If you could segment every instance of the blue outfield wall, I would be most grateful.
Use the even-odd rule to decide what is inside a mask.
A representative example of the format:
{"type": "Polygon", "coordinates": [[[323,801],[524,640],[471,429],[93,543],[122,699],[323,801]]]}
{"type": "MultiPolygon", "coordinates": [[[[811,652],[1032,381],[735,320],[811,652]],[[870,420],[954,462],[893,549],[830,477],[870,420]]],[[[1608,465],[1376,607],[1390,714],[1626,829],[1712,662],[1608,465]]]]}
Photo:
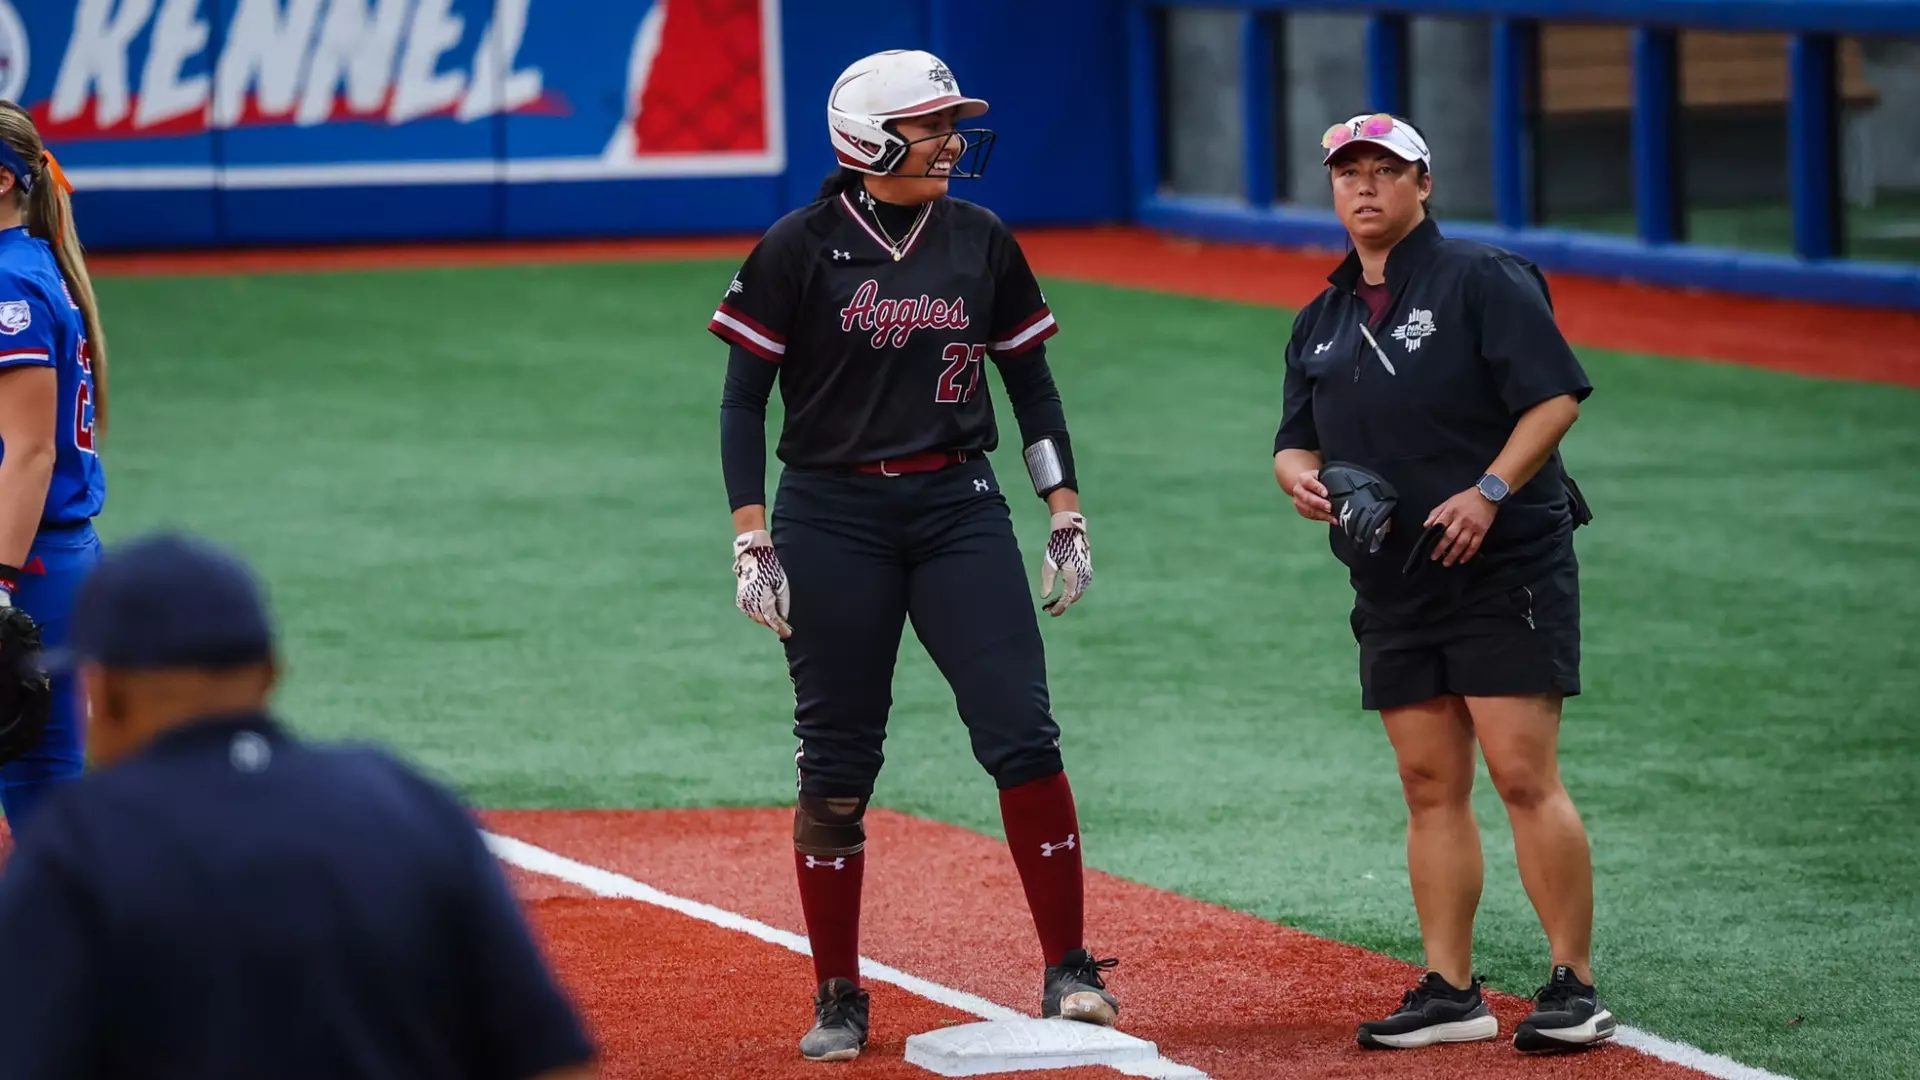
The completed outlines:
{"type": "Polygon", "coordinates": [[[754,233],[808,199],[833,164],[823,131],[826,89],[849,61],[881,48],[927,48],[948,61],[967,92],[996,104],[984,122],[1000,134],[986,179],[955,186],[1018,226],[1131,222],[1197,236],[1281,244],[1343,245],[1331,217],[1276,203],[1270,139],[1276,107],[1272,16],[1299,9],[1371,12],[1366,79],[1373,109],[1403,108],[1408,15],[1491,19],[1497,76],[1490,110],[1498,225],[1454,228],[1531,256],[1548,269],[1755,294],[1920,310],[1920,267],[1836,259],[1834,34],[1920,34],[1920,0],[1045,0],[250,0],[0,0],[0,97],[28,105],[79,187],[76,215],[86,244],[97,250],[356,242],[754,233]],[[1792,177],[1797,257],[1770,256],[1672,243],[1678,224],[1673,28],[1793,33],[1792,177]],[[1534,25],[1548,19],[1635,24],[1636,240],[1534,228],[1528,167],[1534,25]],[[1247,185],[1241,200],[1190,199],[1164,191],[1161,11],[1187,5],[1242,11],[1247,185]]]}
{"type": "Polygon", "coordinates": [[[986,179],[956,186],[1017,224],[1083,224],[1128,217],[1126,177],[1113,167],[1126,132],[1123,108],[1085,90],[1117,83],[1121,28],[1100,0],[971,0],[552,0],[0,0],[0,96],[26,104],[73,178],[83,241],[99,250],[423,239],[488,239],[755,232],[809,197],[834,164],[824,136],[824,97],[834,77],[856,57],[885,48],[930,48],[951,65],[966,91],[996,105],[982,122],[1000,134],[986,179]]]}
{"type": "MultiPolygon", "coordinates": [[[[1843,305],[1920,311],[1920,268],[1903,264],[1801,259],[1689,244],[1655,247],[1633,239],[1561,229],[1512,229],[1480,223],[1450,222],[1443,215],[1438,222],[1446,235],[1492,244],[1520,254],[1549,271],[1637,281],[1668,288],[1697,289],[1843,305]]],[[[1209,240],[1345,250],[1345,229],[1331,212],[1308,210],[1256,210],[1220,200],[1168,196],[1148,200],[1140,209],[1137,221],[1151,228],[1209,240]]]]}

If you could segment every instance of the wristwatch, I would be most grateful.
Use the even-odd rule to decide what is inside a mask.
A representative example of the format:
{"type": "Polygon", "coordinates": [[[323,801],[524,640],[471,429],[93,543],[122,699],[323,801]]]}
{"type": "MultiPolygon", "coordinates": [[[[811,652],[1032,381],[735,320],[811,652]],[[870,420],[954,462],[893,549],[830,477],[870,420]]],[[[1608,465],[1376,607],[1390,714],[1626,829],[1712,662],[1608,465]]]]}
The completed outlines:
{"type": "Polygon", "coordinates": [[[1488,472],[1480,477],[1475,486],[1481,495],[1497,506],[1511,493],[1508,484],[1495,474],[1488,472]]]}

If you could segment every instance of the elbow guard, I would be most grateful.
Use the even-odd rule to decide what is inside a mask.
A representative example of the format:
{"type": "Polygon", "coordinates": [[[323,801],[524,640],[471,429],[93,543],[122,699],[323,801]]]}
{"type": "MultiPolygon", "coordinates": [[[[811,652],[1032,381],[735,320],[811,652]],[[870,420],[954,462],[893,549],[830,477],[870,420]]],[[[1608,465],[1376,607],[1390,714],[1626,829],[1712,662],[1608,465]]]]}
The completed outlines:
{"type": "Polygon", "coordinates": [[[1053,491],[1063,487],[1073,487],[1077,483],[1074,476],[1070,445],[1064,435],[1050,436],[1040,439],[1025,449],[1024,458],[1036,495],[1043,498],[1053,491]]]}

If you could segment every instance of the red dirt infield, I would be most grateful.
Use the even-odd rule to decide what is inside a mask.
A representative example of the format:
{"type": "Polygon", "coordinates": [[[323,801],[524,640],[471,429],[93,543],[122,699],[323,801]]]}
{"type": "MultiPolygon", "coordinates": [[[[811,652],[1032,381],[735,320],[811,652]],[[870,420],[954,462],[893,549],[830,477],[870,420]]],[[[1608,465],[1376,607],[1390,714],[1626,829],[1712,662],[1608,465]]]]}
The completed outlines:
{"type": "MultiPolygon", "coordinates": [[[[1548,1060],[1520,1055],[1506,1041],[1528,1003],[1508,995],[1492,996],[1506,1039],[1401,1054],[1364,1051],[1354,1042],[1355,1023],[1390,1011],[1419,969],[1392,959],[1160,890],[1090,871],[1088,883],[1089,947],[1122,960],[1108,982],[1122,1001],[1121,1029],[1158,1044],[1163,1055],[1221,1080],[1303,1080],[1308,1077],[1405,1078],[1438,1076],[1696,1080],[1701,1074],[1618,1045],[1548,1060]]],[[[633,900],[591,899],[521,874],[529,909],[564,980],[605,1043],[607,1076],[825,1077],[828,1070],[799,1060],[795,1044],[810,1022],[811,967],[804,957],[774,945],[633,900]]],[[[880,809],[870,814],[862,955],[914,975],[1028,1013],[1037,1012],[1041,961],[1016,872],[1003,843],[966,830],[880,809]]],[[[488,828],[572,859],[795,933],[804,933],[793,879],[790,810],[623,811],[486,813],[488,828]]],[[[875,1042],[849,1076],[928,1076],[900,1059],[906,1036],[962,1015],[873,982],[875,1042]]],[[[1117,1075],[1103,1069],[1045,1075],[1117,1075]]]]}

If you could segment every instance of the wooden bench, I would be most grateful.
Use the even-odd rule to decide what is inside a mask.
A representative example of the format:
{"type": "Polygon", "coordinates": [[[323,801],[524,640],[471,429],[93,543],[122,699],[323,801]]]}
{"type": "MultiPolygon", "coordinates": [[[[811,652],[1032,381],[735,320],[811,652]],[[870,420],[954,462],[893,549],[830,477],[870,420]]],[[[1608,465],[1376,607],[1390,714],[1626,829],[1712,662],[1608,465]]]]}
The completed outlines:
{"type": "MultiPolygon", "coordinates": [[[[1617,26],[1546,24],[1541,26],[1539,50],[1541,112],[1548,114],[1614,113],[1630,111],[1632,98],[1631,29],[1617,26]]],[[[1679,36],[1682,105],[1688,107],[1784,106],[1787,102],[1789,81],[1788,40],[1787,35],[1683,31],[1679,36]]],[[[1858,40],[1844,37],[1840,44],[1841,100],[1850,105],[1871,105],[1878,99],[1865,79],[1858,40]]]]}

